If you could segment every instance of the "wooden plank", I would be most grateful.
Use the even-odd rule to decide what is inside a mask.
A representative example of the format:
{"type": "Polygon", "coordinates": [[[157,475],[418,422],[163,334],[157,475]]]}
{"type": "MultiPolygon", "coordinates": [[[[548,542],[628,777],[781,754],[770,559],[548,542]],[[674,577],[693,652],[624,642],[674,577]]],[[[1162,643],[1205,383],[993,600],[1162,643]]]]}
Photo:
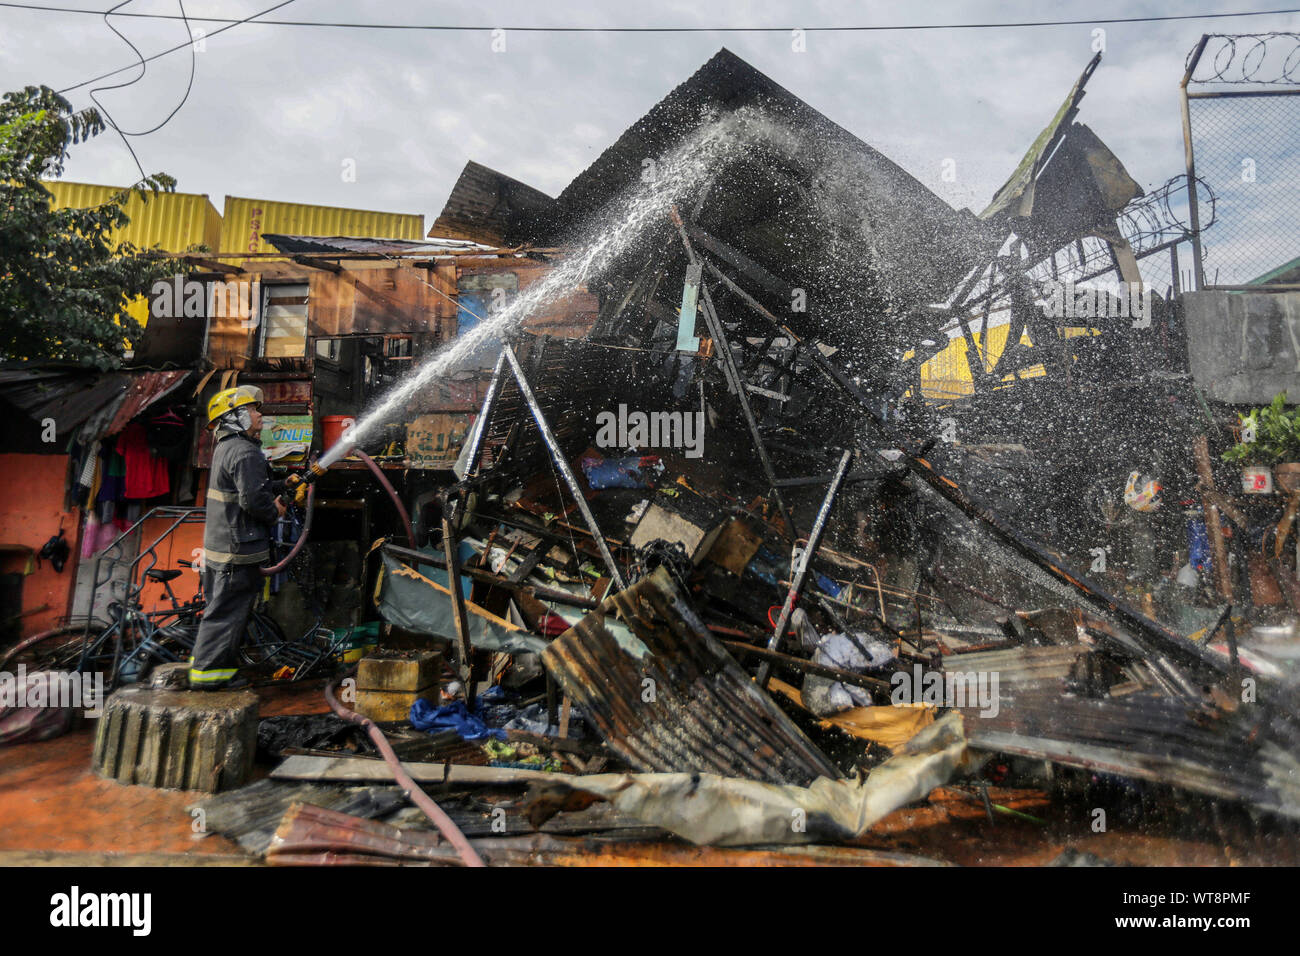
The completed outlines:
{"type": "MultiPolygon", "coordinates": [[[[535,781],[572,782],[573,775],[504,767],[492,767],[403,762],[403,768],[418,783],[490,786],[524,784],[535,781]]],[[[272,779],[285,780],[357,781],[394,781],[392,771],[383,760],[354,757],[328,757],[296,755],[287,758],[270,775],[272,779]]]]}

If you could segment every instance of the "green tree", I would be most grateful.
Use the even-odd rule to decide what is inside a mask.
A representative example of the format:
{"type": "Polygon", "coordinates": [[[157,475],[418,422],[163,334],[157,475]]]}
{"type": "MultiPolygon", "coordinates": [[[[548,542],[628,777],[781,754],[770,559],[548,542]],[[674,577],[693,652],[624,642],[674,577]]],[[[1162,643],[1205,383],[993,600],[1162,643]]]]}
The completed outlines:
{"type": "Polygon", "coordinates": [[[0,359],[31,361],[59,360],[105,369],[119,367],[128,344],[138,341],[143,329],[125,310],[134,297],[148,293],[154,282],[178,272],[175,262],[127,243],[113,243],[112,232],[130,223],[123,206],[133,190],[146,202],[151,193],[174,190],[175,180],[164,174],[151,175],[98,207],[52,210],[53,195],[40,180],[60,176],[70,147],[105,131],[105,124],[95,109],[74,112],[68,102],[48,87],[28,87],[0,98],[0,359]]]}

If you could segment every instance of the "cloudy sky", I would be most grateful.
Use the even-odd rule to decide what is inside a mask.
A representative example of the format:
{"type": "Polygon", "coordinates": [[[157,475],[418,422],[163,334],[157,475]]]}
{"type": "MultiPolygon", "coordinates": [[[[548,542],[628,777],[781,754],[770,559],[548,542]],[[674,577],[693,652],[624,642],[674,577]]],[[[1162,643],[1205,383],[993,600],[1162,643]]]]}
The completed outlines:
{"type": "MultiPolygon", "coordinates": [[[[483,31],[394,31],[244,24],[205,40],[202,53],[183,49],[153,62],[139,82],[97,96],[123,130],[157,127],[182,100],[193,61],[194,85],[182,108],[159,131],[131,140],[145,171],[173,174],[181,191],[207,193],[219,208],[225,194],[422,214],[431,223],[465,161],[472,158],[555,195],[635,120],[724,45],[905,168],[953,205],[982,209],[1052,114],[1093,53],[1098,23],[1056,27],[809,33],[805,52],[794,52],[788,28],[1101,18],[1266,10],[1284,5],[1273,0],[1165,2],[1088,2],[776,3],[663,1],[627,6],[587,2],[349,3],[332,0],[294,0],[267,19],[480,26],[483,31]],[[525,26],[782,27],[776,33],[529,33],[510,29],[525,26]],[[506,29],[504,51],[493,52],[492,26],[506,29]],[[955,182],[941,175],[948,159],[955,161],[955,182]],[[345,182],[342,170],[353,160],[357,181],[345,182]]],[[[1111,147],[1143,187],[1156,187],[1183,168],[1178,89],[1185,57],[1202,32],[1239,33],[1300,29],[1300,15],[1277,14],[1227,19],[1104,25],[1105,54],[1080,115],[1111,147]]],[[[0,51],[6,90],[37,83],[63,90],[134,61],[132,50],[98,16],[0,8],[0,51]]],[[[132,157],[114,134],[75,149],[66,180],[121,184],[138,179],[132,157]]],[[[186,41],[181,21],[118,18],[112,22],[148,56],[186,41]]],[[[191,17],[241,18],[271,6],[276,0],[191,0],[184,8],[191,17]]],[[[134,0],[122,12],[176,15],[175,0],[134,0]]],[[[66,93],[76,106],[91,105],[87,86],[66,93]]],[[[119,84],[139,74],[136,69],[99,85],[119,84]]],[[[91,0],[60,0],[59,6],[91,6],[91,0]]],[[[210,34],[222,24],[193,23],[210,34]]]]}

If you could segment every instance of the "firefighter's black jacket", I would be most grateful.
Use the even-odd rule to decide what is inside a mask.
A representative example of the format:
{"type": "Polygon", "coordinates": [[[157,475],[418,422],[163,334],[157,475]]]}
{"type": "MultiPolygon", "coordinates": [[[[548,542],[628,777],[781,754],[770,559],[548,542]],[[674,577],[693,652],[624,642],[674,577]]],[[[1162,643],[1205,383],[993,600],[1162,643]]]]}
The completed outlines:
{"type": "Polygon", "coordinates": [[[218,440],[214,450],[207,491],[204,542],[204,560],[207,565],[260,564],[268,561],[272,530],[278,515],[274,500],[283,483],[272,481],[269,465],[263,454],[260,442],[241,434],[226,434],[218,440]]]}

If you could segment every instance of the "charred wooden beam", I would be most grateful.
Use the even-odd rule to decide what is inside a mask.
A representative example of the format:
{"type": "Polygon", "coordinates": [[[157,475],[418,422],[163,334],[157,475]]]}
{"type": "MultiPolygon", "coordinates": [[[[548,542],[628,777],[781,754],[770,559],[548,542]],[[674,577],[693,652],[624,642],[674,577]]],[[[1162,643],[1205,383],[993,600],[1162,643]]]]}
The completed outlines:
{"type": "Polygon", "coordinates": [[[298,264],[327,271],[337,275],[342,273],[346,270],[336,261],[332,261],[325,259],[313,259],[303,255],[296,255],[292,257],[292,261],[298,264]]]}

